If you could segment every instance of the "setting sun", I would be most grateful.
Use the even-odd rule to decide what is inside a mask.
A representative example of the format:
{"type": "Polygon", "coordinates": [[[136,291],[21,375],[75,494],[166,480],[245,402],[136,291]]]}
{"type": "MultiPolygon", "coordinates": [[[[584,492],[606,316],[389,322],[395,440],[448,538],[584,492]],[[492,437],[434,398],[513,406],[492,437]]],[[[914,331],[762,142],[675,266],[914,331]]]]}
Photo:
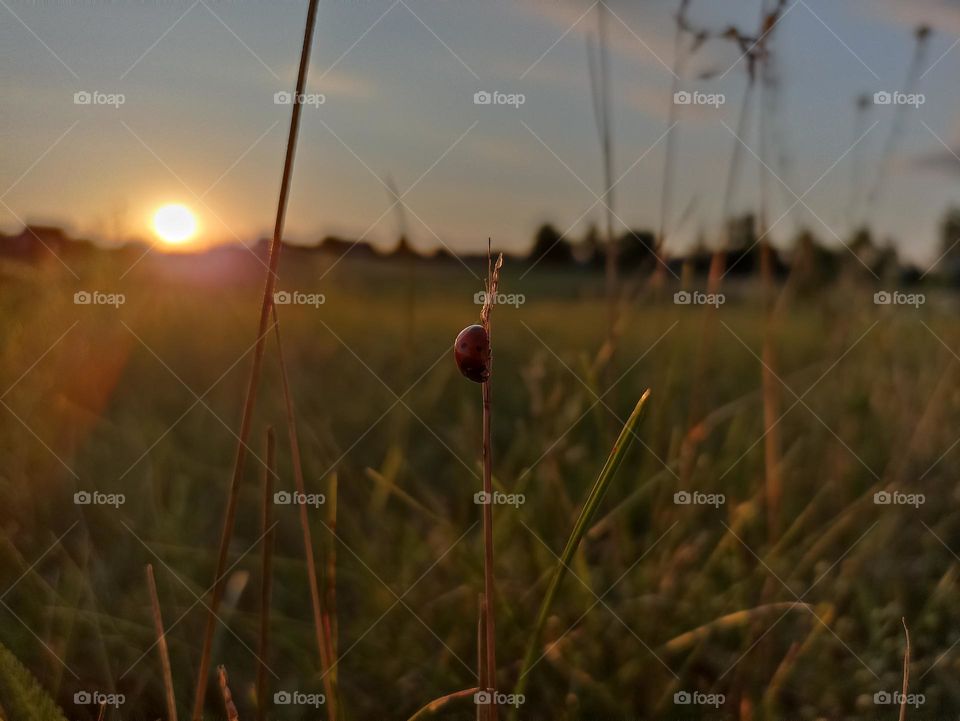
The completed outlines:
{"type": "Polygon", "coordinates": [[[164,242],[173,245],[179,245],[189,240],[195,235],[197,228],[196,218],[189,208],[181,204],[167,204],[159,208],[153,216],[153,228],[158,237],[164,242]]]}

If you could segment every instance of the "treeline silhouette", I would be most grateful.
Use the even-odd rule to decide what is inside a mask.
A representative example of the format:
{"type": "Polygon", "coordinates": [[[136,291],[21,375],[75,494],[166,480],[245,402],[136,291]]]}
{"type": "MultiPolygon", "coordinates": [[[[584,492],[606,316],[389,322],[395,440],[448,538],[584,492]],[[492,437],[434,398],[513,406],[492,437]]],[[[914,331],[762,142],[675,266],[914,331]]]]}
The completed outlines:
{"type": "MultiPolygon", "coordinates": [[[[860,229],[846,243],[828,247],[810,230],[801,231],[785,248],[773,248],[775,277],[783,278],[793,269],[820,281],[826,281],[836,277],[846,268],[863,270],[883,279],[912,282],[930,273],[960,286],[960,207],[949,209],[941,224],[940,240],[941,254],[933,268],[926,272],[903,261],[892,242],[880,245],[867,228],[860,229]]],[[[0,233],[0,257],[35,264],[103,253],[115,253],[139,257],[149,249],[149,244],[139,239],[108,247],[89,239],[75,238],[57,226],[28,224],[18,233],[10,235],[0,233]]],[[[563,234],[551,223],[539,226],[527,253],[506,251],[516,262],[539,266],[602,272],[606,261],[606,246],[599,230],[593,225],[579,238],[563,234]]],[[[405,260],[425,263],[455,261],[454,254],[443,246],[428,254],[418,253],[403,236],[390,250],[378,249],[364,241],[328,236],[315,245],[286,244],[287,252],[386,260],[405,260]]],[[[748,277],[759,273],[761,252],[754,215],[746,214],[730,221],[726,230],[726,267],[729,278],[748,277]]],[[[626,231],[616,238],[617,265],[625,272],[654,272],[659,262],[655,250],[655,233],[646,229],[626,231]]],[[[715,249],[701,241],[685,253],[668,256],[664,262],[676,277],[707,275],[715,249]]],[[[218,245],[201,252],[206,255],[238,251],[236,244],[218,245]]],[[[260,239],[253,247],[255,254],[266,256],[269,239],[260,239]]],[[[457,254],[462,261],[486,261],[485,253],[457,254]]]]}

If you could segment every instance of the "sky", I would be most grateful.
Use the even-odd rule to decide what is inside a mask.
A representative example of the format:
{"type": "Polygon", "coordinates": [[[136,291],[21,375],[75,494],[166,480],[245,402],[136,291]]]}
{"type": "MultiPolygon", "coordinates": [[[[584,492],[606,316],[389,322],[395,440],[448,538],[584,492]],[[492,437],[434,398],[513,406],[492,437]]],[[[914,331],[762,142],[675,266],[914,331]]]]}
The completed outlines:
{"type": "MultiPolygon", "coordinates": [[[[696,241],[717,242],[733,149],[740,145],[741,171],[731,193],[734,212],[756,209],[764,197],[773,241],[784,246],[804,227],[836,247],[866,218],[880,237],[894,239],[905,258],[927,266],[939,257],[939,222],[950,205],[960,205],[960,100],[954,87],[960,68],[960,3],[955,0],[791,0],[769,38],[775,84],[769,103],[752,102],[743,125],[737,124],[748,77],[741,50],[730,42],[712,41],[690,58],[677,82],[681,90],[722,96],[724,102],[671,109],[676,64],[673,15],[680,0],[607,0],[616,228],[659,228],[667,141],[675,143],[676,163],[665,225],[669,245],[678,251],[696,241]],[[920,22],[934,29],[917,70],[922,104],[899,107],[870,103],[858,122],[854,100],[863,93],[904,91],[920,22]],[[767,143],[759,143],[760,108],[764,110],[767,143]]],[[[384,181],[389,177],[398,189],[412,244],[421,250],[479,251],[490,236],[499,248],[522,252],[545,221],[576,239],[602,220],[603,168],[591,97],[587,42],[596,35],[599,7],[590,0],[321,0],[286,225],[288,239],[309,244],[331,233],[387,246],[397,237],[400,218],[384,181]],[[513,104],[475,104],[477,92],[499,93],[513,104]]],[[[250,2],[245,0],[30,2],[0,0],[0,85],[0,227],[9,232],[28,222],[60,224],[76,234],[113,241],[135,236],[150,239],[152,213],[165,202],[183,203],[195,211],[203,242],[251,242],[272,230],[291,106],[275,102],[275,93],[293,90],[307,1],[250,2]],[[76,93],[91,93],[93,103],[75,103],[76,93]]],[[[691,0],[690,17],[695,24],[719,30],[734,25],[756,36],[760,0],[691,0]]]]}

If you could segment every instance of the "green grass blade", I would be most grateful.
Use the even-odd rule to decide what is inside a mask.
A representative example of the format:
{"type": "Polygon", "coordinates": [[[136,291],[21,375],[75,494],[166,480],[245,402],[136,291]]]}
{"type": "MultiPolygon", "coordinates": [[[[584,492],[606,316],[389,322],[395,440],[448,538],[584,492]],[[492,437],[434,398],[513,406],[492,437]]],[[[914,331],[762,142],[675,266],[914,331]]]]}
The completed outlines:
{"type": "Polygon", "coordinates": [[[650,394],[649,388],[642,395],[616,441],[597,479],[591,489],[585,501],[553,574],[548,588],[539,610],[535,626],[527,646],[519,678],[513,693],[523,694],[536,650],[551,607],[570,563],[620,465],[625,457],[635,433],[650,394]]]}
{"type": "Polygon", "coordinates": [[[53,699],[45,692],[30,671],[4,646],[0,643],[0,718],[16,719],[20,721],[65,721],[65,718],[53,699]]]}

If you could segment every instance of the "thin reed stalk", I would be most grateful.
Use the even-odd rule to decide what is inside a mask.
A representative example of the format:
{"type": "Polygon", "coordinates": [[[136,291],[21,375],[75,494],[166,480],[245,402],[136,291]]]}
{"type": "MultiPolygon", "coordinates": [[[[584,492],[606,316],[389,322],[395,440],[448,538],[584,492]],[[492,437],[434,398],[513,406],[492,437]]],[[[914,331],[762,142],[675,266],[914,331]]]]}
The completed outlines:
{"type": "Polygon", "coordinates": [[[910,665],[911,647],[909,630],[906,623],[905,618],[901,618],[905,634],[905,647],[903,667],[902,693],[899,717],[899,721],[905,721],[907,705],[907,695],[909,687],[910,665]]]}
{"type": "Polygon", "coordinates": [[[761,382],[763,397],[764,431],[765,495],[768,539],[772,545],[779,539],[782,525],[781,510],[783,491],[781,473],[781,436],[778,422],[780,418],[780,390],[777,370],[778,366],[774,337],[777,322],[775,296],[774,251],[770,241],[767,220],[769,207],[768,186],[765,175],[768,171],[769,121],[774,86],[769,46],[784,0],[778,0],[772,12],[766,13],[761,23],[761,39],[758,43],[760,85],[758,133],[759,139],[759,155],[757,169],[760,176],[760,200],[757,218],[757,231],[760,247],[760,268],[765,319],[761,357],[761,382]]]}
{"type": "MultiPolygon", "coordinates": [[[[904,104],[899,104],[894,107],[894,116],[890,131],[882,151],[874,177],[874,182],[869,193],[867,201],[869,210],[881,197],[892,159],[899,147],[905,129],[908,107],[904,104]]],[[[906,73],[903,92],[907,94],[914,93],[917,85],[922,78],[921,70],[925,62],[931,29],[928,25],[919,25],[914,32],[915,43],[914,52],[906,73]]]]}
{"type": "MultiPolygon", "coordinates": [[[[667,268],[665,243],[667,239],[669,217],[671,212],[678,140],[677,131],[669,130],[665,143],[665,155],[661,187],[659,229],[655,245],[655,264],[652,279],[654,287],[659,288],[663,285],[667,268]]],[[[674,36],[673,79],[670,94],[669,112],[667,122],[668,128],[672,128],[678,123],[679,105],[673,100],[680,88],[680,83],[685,71],[687,61],[703,41],[705,34],[693,32],[694,40],[692,47],[688,50],[682,46],[686,33],[691,32],[687,16],[691,0],[681,0],[675,19],[676,28],[674,36]]]]}
{"type": "MultiPolygon", "coordinates": [[[[489,687],[486,664],[485,635],[485,626],[484,621],[486,613],[484,594],[480,593],[478,597],[477,649],[478,659],[478,687],[485,690],[489,687]]],[[[477,721],[482,721],[488,717],[488,707],[480,704],[476,704],[476,713],[477,721]]]]}
{"type": "MultiPolygon", "coordinates": [[[[336,545],[334,541],[337,525],[338,503],[338,475],[334,472],[330,478],[326,503],[328,511],[327,523],[331,536],[326,552],[325,603],[323,607],[323,619],[324,633],[328,648],[327,653],[329,659],[337,659],[339,646],[338,635],[338,622],[336,592],[336,545]]],[[[329,667],[332,688],[337,689],[337,666],[335,662],[329,667]]]]}
{"type": "Polygon", "coordinates": [[[826,629],[830,629],[837,612],[830,603],[820,606],[813,610],[814,615],[818,619],[818,623],[813,623],[803,644],[797,643],[792,644],[789,650],[772,676],[763,694],[762,703],[768,718],[778,718],[777,701],[780,691],[800,658],[804,656],[814,645],[817,639],[826,629]]]}
{"type": "Polygon", "coordinates": [[[848,235],[853,236],[861,222],[858,210],[862,199],[864,175],[863,170],[863,152],[859,140],[865,134],[867,113],[872,102],[871,96],[867,94],[859,94],[855,100],[855,110],[853,128],[853,149],[851,153],[851,166],[850,185],[847,214],[848,235]]]}
{"type": "Polygon", "coordinates": [[[168,721],[177,721],[176,703],[166,635],[164,628],[153,568],[152,564],[147,564],[146,569],[147,584],[151,600],[152,613],[157,639],[158,654],[160,659],[164,687],[168,721]]]}
{"type": "MultiPolygon", "coordinates": [[[[493,500],[482,505],[482,519],[484,546],[484,618],[487,688],[492,692],[488,715],[489,721],[496,721],[498,715],[495,697],[497,678],[494,601],[495,597],[494,580],[493,500]]],[[[488,274],[485,300],[481,313],[481,322],[486,332],[490,348],[487,379],[482,384],[482,435],[483,486],[487,499],[493,498],[491,445],[492,401],[491,385],[493,373],[492,331],[491,314],[494,299],[498,293],[499,276],[503,261],[502,253],[493,264],[488,238],[488,274]]]]}
{"type": "Polygon", "coordinates": [[[412,366],[412,353],[415,346],[415,337],[417,274],[416,274],[418,258],[411,245],[405,208],[392,176],[387,174],[383,180],[388,190],[390,203],[396,208],[396,231],[398,239],[397,253],[407,266],[407,282],[405,304],[405,371],[412,366]],[[403,258],[404,253],[409,257],[403,258]]]}
{"type": "Polygon", "coordinates": [[[606,291],[609,308],[609,324],[612,329],[617,319],[618,284],[618,250],[614,233],[613,147],[609,72],[609,59],[607,35],[607,9],[604,2],[598,2],[597,7],[597,48],[588,38],[588,68],[590,73],[592,102],[600,143],[604,188],[601,196],[605,211],[605,267],[606,291]]]}
{"type": "MultiPolygon", "coordinates": [[[[220,540],[213,588],[208,610],[201,651],[193,709],[193,721],[202,721],[214,633],[225,581],[224,577],[235,520],[247,449],[256,400],[270,313],[272,307],[281,250],[285,216],[290,187],[302,106],[300,102],[293,102],[273,237],[271,241],[267,275],[263,292],[255,348],[247,386],[226,510],[220,540]]],[[[307,13],[296,85],[296,98],[302,97],[305,88],[309,59],[319,0],[310,0],[307,13]]]]}
{"type": "Polygon", "coordinates": [[[273,478],[276,470],[275,449],[275,438],[273,427],[268,427],[266,434],[266,467],[262,475],[262,504],[261,531],[262,535],[260,621],[258,655],[260,662],[257,669],[256,685],[257,717],[258,721],[264,721],[266,717],[268,690],[268,685],[266,660],[269,655],[269,641],[272,587],[274,534],[271,522],[273,499],[273,478]]]}
{"type": "MultiPolygon", "coordinates": [[[[723,36],[733,41],[744,51],[744,58],[747,63],[747,84],[741,99],[728,169],[721,211],[721,243],[713,252],[708,272],[707,293],[718,294],[727,269],[727,254],[730,244],[731,215],[743,153],[743,138],[745,134],[756,83],[756,57],[750,39],[731,27],[723,36]]],[[[692,382],[687,426],[691,429],[698,425],[703,414],[704,385],[707,374],[707,365],[711,357],[716,325],[716,307],[707,304],[703,310],[703,325],[692,382]]],[[[683,488],[689,484],[693,471],[699,439],[695,434],[687,433],[680,454],[680,483],[683,488]]]]}
{"type": "MultiPolygon", "coordinates": [[[[330,671],[333,661],[333,656],[329,635],[324,623],[323,600],[318,576],[308,512],[306,504],[298,504],[298,514],[303,542],[312,613],[321,669],[327,700],[325,705],[328,717],[332,721],[336,718],[336,696],[335,677],[330,671]]],[[[277,310],[273,306],[274,325],[291,456],[295,485],[298,492],[305,495],[306,491],[294,409],[288,374],[284,356],[277,310]]]]}

